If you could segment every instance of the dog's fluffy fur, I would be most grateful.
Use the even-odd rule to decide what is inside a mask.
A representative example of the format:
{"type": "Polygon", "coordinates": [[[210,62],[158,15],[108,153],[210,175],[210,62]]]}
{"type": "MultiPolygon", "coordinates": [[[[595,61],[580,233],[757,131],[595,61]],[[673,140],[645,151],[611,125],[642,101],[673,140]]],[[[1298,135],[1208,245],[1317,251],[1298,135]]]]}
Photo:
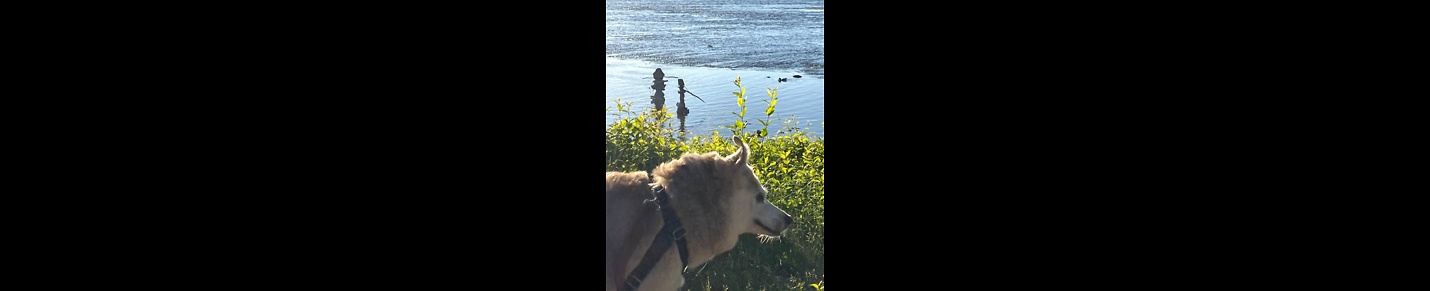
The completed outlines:
{"type": "MultiPolygon", "coordinates": [[[[652,187],[662,185],[670,196],[670,204],[685,229],[691,267],[699,266],[717,255],[732,250],[741,234],[750,233],[768,236],[779,236],[792,222],[790,216],[764,199],[768,193],[749,166],[749,149],[738,137],[733,140],[739,148],[735,153],[725,157],[713,152],[702,154],[686,154],[676,160],[662,164],[653,170],[654,181],[648,178],[646,172],[606,172],[606,291],[616,290],[640,261],[657,233],[663,226],[663,218],[653,203],[643,202],[654,197],[652,187]]],[[[672,246],[643,281],[639,290],[676,290],[683,284],[682,267],[676,247],[672,246]]]]}

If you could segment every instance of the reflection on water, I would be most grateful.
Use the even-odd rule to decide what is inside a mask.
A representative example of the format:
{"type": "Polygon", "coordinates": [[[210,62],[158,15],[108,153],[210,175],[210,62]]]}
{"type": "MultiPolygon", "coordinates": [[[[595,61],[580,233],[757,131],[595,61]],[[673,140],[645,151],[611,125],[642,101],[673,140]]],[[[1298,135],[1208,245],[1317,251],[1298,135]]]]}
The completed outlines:
{"type": "MultiPolygon", "coordinates": [[[[606,72],[606,104],[619,100],[634,101],[636,106],[631,109],[653,110],[659,106],[673,117],[685,115],[682,133],[703,136],[716,132],[726,132],[727,126],[735,122],[731,113],[740,109],[731,92],[739,90],[731,81],[738,77],[743,77],[743,84],[752,90],[749,101],[756,104],[761,109],[766,106],[760,102],[771,98],[762,93],[763,89],[779,89],[779,106],[772,118],[770,131],[797,127],[816,136],[823,136],[824,78],[803,74],[802,78],[793,77],[797,72],[737,70],[692,67],[613,59],[608,58],[606,72]],[[653,73],[658,67],[661,71],[661,77],[668,82],[656,88],[653,73]],[[677,97],[669,95],[684,93],[675,105],[666,102],[677,97]],[[656,95],[654,91],[662,87],[671,91],[656,95]],[[786,82],[778,82],[778,78],[788,78],[786,82]],[[640,105],[642,99],[646,100],[646,105],[640,105]]],[[[672,130],[680,129],[680,119],[670,118],[665,121],[672,130]]],[[[612,125],[621,118],[619,114],[611,114],[606,116],[606,125],[612,125]]]]}
{"type": "MultiPolygon", "coordinates": [[[[686,118],[690,112],[687,106],[685,97],[687,93],[704,103],[704,100],[686,88],[684,79],[677,79],[678,83],[678,89],[677,116],[679,120],[679,132],[685,133],[689,133],[685,127],[686,118]]],[[[650,97],[655,111],[659,111],[664,109],[665,100],[663,91],[667,80],[664,80],[665,75],[660,68],[656,68],[653,74],[653,81],[650,87],[653,91],[650,97]]]]}
{"type": "MultiPolygon", "coordinates": [[[[664,109],[665,100],[663,91],[667,80],[664,81],[665,75],[660,68],[656,68],[653,74],[653,80],[650,88],[654,90],[650,98],[656,112],[664,109]]],[[[678,89],[677,116],[679,120],[679,131],[683,133],[688,133],[685,127],[685,121],[690,112],[686,105],[685,96],[688,93],[700,100],[700,98],[686,88],[685,83],[683,79],[677,79],[678,83],[678,89]]],[[[701,99],[702,103],[705,101],[701,99]]]]}

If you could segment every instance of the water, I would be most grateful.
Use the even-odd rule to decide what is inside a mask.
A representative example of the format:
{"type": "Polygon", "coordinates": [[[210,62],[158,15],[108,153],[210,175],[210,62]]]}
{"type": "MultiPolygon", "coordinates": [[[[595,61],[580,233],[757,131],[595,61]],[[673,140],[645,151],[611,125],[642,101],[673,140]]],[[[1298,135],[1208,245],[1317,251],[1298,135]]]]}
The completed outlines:
{"type": "MultiPolygon", "coordinates": [[[[652,108],[652,74],[657,67],[666,74],[665,106],[675,112],[678,97],[677,79],[684,79],[688,90],[702,98],[703,102],[687,94],[686,101],[690,112],[685,122],[686,130],[698,134],[707,134],[732,124],[736,117],[730,113],[739,109],[731,92],[738,90],[732,83],[736,76],[740,76],[747,91],[747,121],[754,123],[749,129],[756,130],[761,126],[754,120],[764,118],[766,88],[778,88],[779,102],[773,119],[780,121],[793,118],[798,126],[823,137],[824,108],[824,1],[796,0],[682,1],[674,0],[606,0],[606,107],[614,107],[612,101],[618,98],[632,103],[638,108],[652,108]]],[[[614,121],[614,116],[607,115],[607,125],[614,121]]]]}

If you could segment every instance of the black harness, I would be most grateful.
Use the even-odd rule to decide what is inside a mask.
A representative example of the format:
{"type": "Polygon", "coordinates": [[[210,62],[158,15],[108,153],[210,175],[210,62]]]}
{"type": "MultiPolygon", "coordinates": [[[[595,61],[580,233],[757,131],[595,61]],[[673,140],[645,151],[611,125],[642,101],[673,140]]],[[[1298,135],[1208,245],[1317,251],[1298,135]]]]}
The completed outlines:
{"type": "Polygon", "coordinates": [[[688,265],[688,249],[684,235],[685,231],[669,203],[669,195],[662,186],[655,186],[655,198],[646,202],[654,201],[664,220],[664,225],[657,235],[640,262],[627,278],[626,283],[618,290],[625,291],[634,291],[639,287],[645,277],[650,273],[662,256],[669,248],[673,242],[677,246],[683,267],[688,265]]]}

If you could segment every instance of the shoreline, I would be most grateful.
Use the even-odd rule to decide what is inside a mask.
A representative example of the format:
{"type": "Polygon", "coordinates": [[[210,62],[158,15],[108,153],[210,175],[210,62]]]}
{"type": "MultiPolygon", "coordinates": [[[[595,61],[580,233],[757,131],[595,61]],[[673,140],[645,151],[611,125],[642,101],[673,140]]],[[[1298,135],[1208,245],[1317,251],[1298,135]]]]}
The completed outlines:
{"type": "MultiPolygon", "coordinates": [[[[780,101],[776,105],[771,130],[781,129],[784,120],[794,117],[800,128],[818,137],[824,136],[822,123],[824,119],[824,74],[814,75],[796,71],[755,70],[728,69],[658,64],[644,61],[619,59],[606,57],[606,107],[614,108],[613,101],[618,98],[623,102],[629,102],[636,108],[654,108],[651,98],[654,69],[660,68],[665,75],[664,106],[673,112],[679,99],[677,80],[684,80],[690,93],[685,98],[690,111],[685,123],[686,130],[697,135],[707,135],[716,130],[728,130],[723,127],[732,124],[737,117],[731,114],[739,108],[732,93],[739,89],[732,83],[738,75],[746,91],[746,120],[754,124],[750,128],[763,127],[754,120],[765,118],[764,109],[769,98],[765,89],[777,88],[776,95],[780,101]],[[778,78],[785,78],[785,82],[780,82],[778,78]]],[[[608,113],[606,119],[607,127],[615,121],[615,117],[608,113]]]]}

